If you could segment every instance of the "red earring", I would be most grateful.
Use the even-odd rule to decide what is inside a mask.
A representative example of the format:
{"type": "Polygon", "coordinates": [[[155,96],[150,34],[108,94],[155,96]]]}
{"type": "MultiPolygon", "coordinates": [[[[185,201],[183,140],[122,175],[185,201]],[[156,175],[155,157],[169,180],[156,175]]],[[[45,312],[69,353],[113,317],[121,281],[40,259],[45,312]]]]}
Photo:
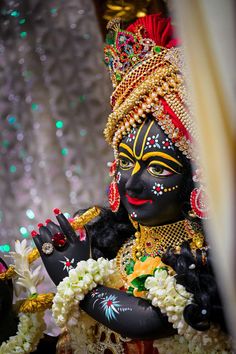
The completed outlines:
{"type": "Polygon", "coordinates": [[[191,207],[193,211],[196,215],[198,217],[201,219],[207,219],[208,217],[209,208],[208,205],[207,200],[207,196],[206,192],[202,186],[198,187],[200,188],[194,188],[190,196],[190,201],[191,207]]]}
{"type": "Polygon", "coordinates": [[[111,183],[109,187],[108,198],[111,210],[113,211],[111,212],[117,212],[119,208],[120,204],[120,196],[117,184],[115,177],[115,175],[117,168],[117,162],[115,159],[110,168],[109,174],[112,178],[113,176],[113,181],[111,183]]]}
{"type": "Polygon", "coordinates": [[[117,212],[119,208],[120,204],[120,196],[117,184],[115,180],[113,180],[110,185],[109,188],[108,198],[111,210],[113,211],[111,212],[117,212]]]}

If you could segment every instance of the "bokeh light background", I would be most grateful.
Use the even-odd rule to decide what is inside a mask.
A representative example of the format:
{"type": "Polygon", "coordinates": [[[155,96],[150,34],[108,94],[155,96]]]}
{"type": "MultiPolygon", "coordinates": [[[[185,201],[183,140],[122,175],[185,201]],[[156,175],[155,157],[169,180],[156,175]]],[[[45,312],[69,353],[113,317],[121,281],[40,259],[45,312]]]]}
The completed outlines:
{"type": "Polygon", "coordinates": [[[106,200],[106,187],[108,183],[108,170],[107,163],[111,158],[111,152],[104,140],[102,132],[109,112],[109,99],[111,87],[103,60],[103,44],[92,1],[80,0],[60,0],[54,1],[30,0],[26,1],[14,0],[5,0],[0,3],[0,199],[0,256],[10,251],[15,239],[30,238],[30,233],[39,223],[52,216],[52,209],[56,207],[71,215],[80,208],[96,204],[103,204],[106,200]]]}

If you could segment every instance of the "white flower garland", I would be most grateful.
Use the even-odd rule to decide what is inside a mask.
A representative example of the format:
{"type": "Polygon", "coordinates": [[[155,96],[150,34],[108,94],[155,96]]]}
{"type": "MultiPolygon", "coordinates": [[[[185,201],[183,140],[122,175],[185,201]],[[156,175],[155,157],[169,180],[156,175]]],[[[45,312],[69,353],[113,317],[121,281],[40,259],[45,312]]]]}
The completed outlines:
{"type": "Polygon", "coordinates": [[[202,332],[194,329],[186,323],[183,317],[183,312],[185,307],[192,302],[193,295],[187,292],[183,286],[179,284],[177,284],[174,276],[170,276],[166,270],[161,269],[157,269],[153,277],[148,277],[145,283],[145,286],[148,291],[147,298],[151,300],[153,306],[160,308],[161,312],[167,315],[169,320],[178,331],[179,336],[175,336],[173,339],[173,346],[170,350],[171,342],[170,338],[168,338],[168,345],[166,340],[156,340],[155,344],[160,353],[179,353],[185,343],[186,351],[183,353],[202,353],[206,354],[221,353],[221,354],[230,352],[230,343],[228,337],[216,326],[212,326],[209,330],[202,332]],[[180,337],[184,337],[185,341],[180,337]]]}
{"type": "MultiPolygon", "coordinates": [[[[45,329],[44,312],[39,313],[21,314],[19,317],[19,322],[16,335],[10,337],[7,341],[2,343],[0,347],[0,354],[12,354],[16,353],[21,354],[28,354],[35,350],[39,341],[42,337],[45,329]]],[[[28,256],[32,249],[31,247],[27,247],[27,243],[26,239],[21,242],[17,240],[15,243],[15,252],[11,252],[10,254],[14,259],[14,267],[17,274],[17,278],[15,282],[15,287],[18,287],[18,294],[22,291],[27,291],[29,296],[37,292],[37,286],[42,280],[40,273],[41,265],[34,270],[31,270],[28,260],[28,256]]]]}
{"type": "Polygon", "coordinates": [[[24,314],[20,315],[20,320],[18,326],[17,333],[15,336],[11,336],[7,341],[2,343],[0,349],[0,354],[12,354],[16,353],[21,354],[26,354],[30,353],[36,349],[38,343],[42,336],[43,332],[45,328],[45,324],[43,319],[44,313],[37,313],[35,314],[24,314]]]}
{"type": "Polygon", "coordinates": [[[99,284],[104,284],[108,285],[114,278],[116,271],[114,259],[110,261],[100,257],[97,261],[92,259],[85,261],[80,261],[76,268],[70,270],[68,276],[61,281],[57,288],[57,293],[53,299],[52,313],[56,323],[61,328],[66,325],[73,326],[77,325],[79,316],[79,309],[78,305],[80,301],[84,299],[85,295],[99,284]]]}

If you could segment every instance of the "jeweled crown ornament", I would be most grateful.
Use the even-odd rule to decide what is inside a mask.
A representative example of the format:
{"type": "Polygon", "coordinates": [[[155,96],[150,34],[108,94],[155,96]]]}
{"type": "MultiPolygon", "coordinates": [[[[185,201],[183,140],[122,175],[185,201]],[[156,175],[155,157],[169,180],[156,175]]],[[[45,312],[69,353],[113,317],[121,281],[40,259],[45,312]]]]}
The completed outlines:
{"type": "Polygon", "coordinates": [[[126,73],[134,67],[139,65],[143,60],[147,59],[155,54],[159,53],[165,48],[158,45],[156,45],[155,41],[147,37],[147,33],[142,25],[137,25],[135,33],[120,29],[120,19],[116,18],[108,22],[107,28],[114,31],[112,33],[110,32],[107,36],[107,41],[109,44],[105,47],[104,51],[105,55],[105,62],[108,67],[110,72],[113,85],[115,88],[121,82],[126,73]]]}
{"type": "Polygon", "coordinates": [[[105,56],[105,62],[108,66],[112,81],[115,89],[111,97],[111,103],[113,110],[108,119],[108,123],[104,132],[106,139],[113,147],[115,151],[115,156],[120,141],[131,129],[142,122],[148,113],[152,113],[164,131],[173,141],[180,150],[189,158],[193,158],[191,142],[195,135],[193,122],[186,104],[187,97],[181,72],[182,66],[182,56],[181,49],[177,46],[179,40],[173,37],[173,29],[169,19],[163,18],[159,15],[148,15],[138,20],[125,30],[120,28],[120,19],[115,19],[109,22],[108,27],[110,31],[107,38],[108,45],[104,48],[105,56]]]}

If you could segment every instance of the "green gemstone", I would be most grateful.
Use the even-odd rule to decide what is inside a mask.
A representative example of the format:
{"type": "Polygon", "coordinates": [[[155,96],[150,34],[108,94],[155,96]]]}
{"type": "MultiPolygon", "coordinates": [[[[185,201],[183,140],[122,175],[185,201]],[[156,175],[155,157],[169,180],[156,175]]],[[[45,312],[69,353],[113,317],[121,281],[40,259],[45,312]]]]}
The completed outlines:
{"type": "Polygon", "coordinates": [[[118,72],[116,75],[116,77],[117,81],[121,81],[121,76],[118,72]]]}
{"type": "Polygon", "coordinates": [[[111,45],[115,44],[115,38],[114,33],[108,33],[106,36],[106,44],[111,45]]]}
{"type": "Polygon", "coordinates": [[[158,46],[156,46],[152,49],[154,49],[154,52],[159,53],[161,52],[161,48],[158,46]]]}

